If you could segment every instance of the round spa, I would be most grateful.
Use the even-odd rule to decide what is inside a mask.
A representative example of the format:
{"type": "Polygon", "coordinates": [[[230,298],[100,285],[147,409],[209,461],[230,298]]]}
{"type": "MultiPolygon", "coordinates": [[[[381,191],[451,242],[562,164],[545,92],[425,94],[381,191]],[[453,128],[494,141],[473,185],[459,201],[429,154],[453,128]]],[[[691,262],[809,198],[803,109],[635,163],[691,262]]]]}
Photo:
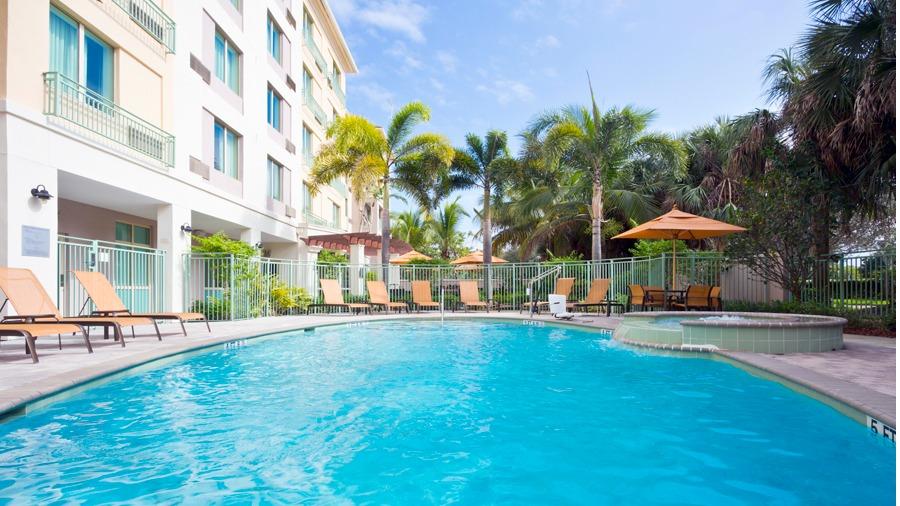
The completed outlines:
{"type": "Polygon", "coordinates": [[[636,344],[687,349],[715,348],[725,350],[778,354],[834,351],[843,348],[843,329],[847,322],[844,318],[822,316],[764,313],[678,312],[646,312],[642,313],[626,313],[622,322],[614,333],[615,339],[636,344]]]}

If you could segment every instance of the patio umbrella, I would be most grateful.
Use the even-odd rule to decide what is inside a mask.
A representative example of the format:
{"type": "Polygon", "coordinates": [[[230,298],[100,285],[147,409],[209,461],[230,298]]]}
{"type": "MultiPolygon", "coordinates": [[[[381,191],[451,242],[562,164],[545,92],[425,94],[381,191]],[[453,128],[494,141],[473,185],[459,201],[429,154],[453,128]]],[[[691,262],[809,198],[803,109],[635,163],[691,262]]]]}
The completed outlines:
{"type": "Polygon", "coordinates": [[[747,230],[741,227],[680,211],[676,204],[671,211],[625,232],[613,237],[613,239],[668,239],[672,241],[673,252],[672,265],[672,289],[674,289],[676,268],[675,240],[693,240],[723,236],[747,230]]]}
{"type": "Polygon", "coordinates": [[[432,258],[426,255],[414,250],[413,250],[390,260],[390,264],[400,265],[401,264],[408,264],[414,260],[431,260],[432,258]]]}
{"type": "MultiPolygon", "coordinates": [[[[453,265],[478,265],[483,264],[483,251],[476,251],[450,262],[453,265]]],[[[492,263],[507,263],[507,261],[501,258],[492,255],[492,263]]]]}

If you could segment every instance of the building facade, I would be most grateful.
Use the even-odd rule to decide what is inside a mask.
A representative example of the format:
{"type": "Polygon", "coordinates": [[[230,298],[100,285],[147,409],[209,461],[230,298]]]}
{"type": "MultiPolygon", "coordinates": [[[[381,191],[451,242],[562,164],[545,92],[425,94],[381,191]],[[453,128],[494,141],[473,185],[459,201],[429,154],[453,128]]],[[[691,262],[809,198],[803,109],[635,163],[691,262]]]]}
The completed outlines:
{"type": "Polygon", "coordinates": [[[325,0],[0,0],[0,266],[31,268],[65,308],[72,269],[103,270],[119,286],[130,286],[133,298],[144,286],[155,295],[154,308],[183,308],[184,254],[190,251],[191,235],[221,232],[256,246],[268,257],[309,261],[318,250],[305,246],[308,236],[354,231],[365,225],[352,221],[362,214],[345,181],[336,180],[312,198],[306,185],[312,159],[334,117],[345,113],[345,77],[357,69],[334,17],[325,0]],[[149,259],[147,265],[133,266],[140,254],[149,259]]]}

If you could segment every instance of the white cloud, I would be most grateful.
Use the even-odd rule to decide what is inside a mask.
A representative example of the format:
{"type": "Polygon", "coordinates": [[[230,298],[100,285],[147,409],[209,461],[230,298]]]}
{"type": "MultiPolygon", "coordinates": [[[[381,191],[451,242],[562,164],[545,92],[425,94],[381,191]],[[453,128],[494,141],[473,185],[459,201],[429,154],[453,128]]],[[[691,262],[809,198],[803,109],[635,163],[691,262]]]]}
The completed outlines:
{"type": "Polygon", "coordinates": [[[443,67],[445,72],[450,73],[455,73],[458,63],[458,59],[452,52],[446,51],[438,51],[436,55],[437,60],[443,67]]]}
{"type": "Polygon", "coordinates": [[[517,81],[505,79],[499,79],[492,82],[487,85],[481,84],[476,87],[477,90],[494,96],[499,105],[505,105],[513,101],[529,102],[534,98],[534,94],[530,88],[524,83],[517,81]]]}
{"type": "Polygon", "coordinates": [[[540,11],[544,4],[543,0],[522,0],[512,9],[511,14],[514,20],[539,19],[540,11]]]}
{"type": "Polygon", "coordinates": [[[540,37],[536,40],[535,45],[538,48],[556,48],[560,47],[560,42],[558,38],[553,35],[545,35],[547,36],[540,37]]]}
{"type": "Polygon", "coordinates": [[[393,45],[384,51],[385,53],[401,61],[403,65],[403,71],[407,71],[411,69],[417,69],[422,67],[422,62],[413,55],[402,41],[395,41],[393,45]]]}
{"type": "Polygon", "coordinates": [[[440,91],[444,91],[445,87],[445,85],[439,80],[433,77],[430,78],[430,83],[435,90],[440,91]]]}
{"type": "Polygon", "coordinates": [[[331,0],[329,3],[336,16],[346,23],[355,22],[389,32],[399,33],[416,42],[424,42],[426,39],[423,27],[429,13],[427,8],[414,0],[367,0],[358,2],[357,0],[331,0]]]}
{"type": "Polygon", "coordinates": [[[363,83],[354,85],[354,93],[363,96],[369,103],[378,107],[388,113],[393,113],[395,109],[395,98],[394,94],[378,84],[372,83],[363,83]]]}

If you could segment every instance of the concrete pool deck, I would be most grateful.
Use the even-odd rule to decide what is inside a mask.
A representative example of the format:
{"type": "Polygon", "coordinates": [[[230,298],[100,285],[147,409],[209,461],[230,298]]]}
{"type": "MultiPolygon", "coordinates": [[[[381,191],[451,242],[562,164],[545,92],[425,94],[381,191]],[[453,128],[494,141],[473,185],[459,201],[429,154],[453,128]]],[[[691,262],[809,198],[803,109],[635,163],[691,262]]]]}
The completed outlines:
{"type": "MultiPolygon", "coordinates": [[[[94,354],[88,354],[80,340],[71,336],[63,337],[63,349],[58,351],[56,339],[44,338],[38,340],[39,364],[33,364],[29,356],[24,353],[24,340],[13,338],[0,344],[0,413],[26,408],[27,404],[70,387],[157,359],[242,338],[330,324],[397,319],[439,318],[439,313],[420,314],[353,316],[322,315],[269,317],[243,321],[212,323],[212,333],[207,333],[202,324],[188,324],[188,337],[182,336],[177,325],[166,324],[159,326],[164,334],[162,342],[140,329],[136,339],[127,336],[125,349],[111,340],[93,337],[94,354]]],[[[896,428],[896,348],[894,339],[845,335],[845,349],[836,352],[778,355],[738,352],[717,352],[722,356],[783,378],[846,404],[891,426],[896,428]]],[[[519,321],[528,319],[527,315],[516,312],[469,313],[445,313],[446,319],[486,318],[519,321]]],[[[592,328],[614,329],[622,319],[585,315],[568,324],[592,328]]],[[[534,319],[545,322],[554,321],[552,317],[541,315],[534,319]]]]}

